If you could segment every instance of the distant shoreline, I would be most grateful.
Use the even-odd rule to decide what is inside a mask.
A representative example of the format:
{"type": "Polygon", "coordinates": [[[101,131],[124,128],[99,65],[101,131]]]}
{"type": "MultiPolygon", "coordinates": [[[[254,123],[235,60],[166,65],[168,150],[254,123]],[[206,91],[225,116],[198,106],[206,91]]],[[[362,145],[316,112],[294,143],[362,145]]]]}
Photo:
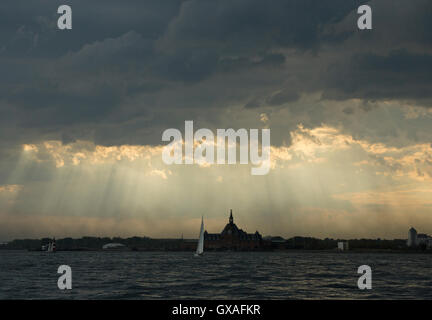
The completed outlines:
{"type": "MultiPolygon", "coordinates": [[[[268,251],[277,252],[281,251],[286,252],[337,252],[340,242],[348,242],[349,246],[341,252],[360,253],[432,253],[432,250],[428,250],[424,247],[408,248],[406,239],[383,240],[379,239],[354,239],[350,240],[336,239],[320,239],[308,237],[294,237],[289,239],[285,239],[281,237],[267,237],[263,239],[263,245],[248,248],[243,247],[235,242],[223,244],[217,248],[204,244],[204,251],[209,252],[225,251],[248,252],[266,252],[268,251]]],[[[65,238],[56,240],[56,251],[111,251],[176,252],[192,252],[196,250],[197,246],[197,239],[154,239],[146,237],[114,238],[85,237],[77,239],[65,238]]],[[[39,251],[54,239],[47,238],[41,239],[26,239],[16,240],[6,243],[0,244],[0,250],[16,250],[39,251]]]]}
{"type": "MultiPolygon", "coordinates": [[[[356,249],[343,251],[339,251],[336,249],[275,249],[271,250],[249,250],[251,251],[243,250],[209,250],[204,252],[209,254],[227,252],[234,253],[318,253],[316,254],[324,253],[351,254],[378,254],[382,253],[401,254],[432,254],[432,250],[410,249],[391,250],[379,249],[356,249]]],[[[92,249],[69,249],[57,250],[57,252],[88,252],[125,253],[123,252],[146,253],[152,252],[159,253],[176,253],[193,252],[193,250],[134,250],[130,249],[116,250],[92,249]]],[[[41,250],[21,249],[2,249],[0,252],[46,252],[41,250]]]]}

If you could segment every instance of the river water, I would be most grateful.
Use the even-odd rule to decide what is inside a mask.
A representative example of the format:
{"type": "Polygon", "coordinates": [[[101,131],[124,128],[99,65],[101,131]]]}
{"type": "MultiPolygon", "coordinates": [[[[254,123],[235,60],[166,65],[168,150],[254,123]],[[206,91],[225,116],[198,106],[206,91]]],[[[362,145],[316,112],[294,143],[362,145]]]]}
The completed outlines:
{"type": "Polygon", "coordinates": [[[201,257],[195,257],[189,252],[58,252],[54,253],[15,251],[0,251],[0,299],[432,299],[432,255],[426,254],[306,252],[210,252],[201,257]],[[356,273],[359,265],[369,265],[372,269],[372,290],[358,290],[357,281],[361,275],[356,273]],[[72,290],[58,290],[57,281],[61,275],[56,273],[59,265],[69,265],[72,270],[72,290]]]}

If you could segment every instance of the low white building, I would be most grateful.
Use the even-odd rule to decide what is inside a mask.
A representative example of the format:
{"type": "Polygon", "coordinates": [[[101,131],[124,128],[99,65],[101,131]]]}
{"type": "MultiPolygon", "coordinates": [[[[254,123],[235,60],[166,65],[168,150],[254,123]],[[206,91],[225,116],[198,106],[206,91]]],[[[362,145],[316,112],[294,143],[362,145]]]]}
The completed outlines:
{"type": "Polygon", "coordinates": [[[417,237],[417,245],[423,245],[429,246],[432,240],[432,238],[426,234],[418,234],[417,237]]]}
{"type": "Polygon", "coordinates": [[[349,250],[349,245],[347,241],[341,241],[339,242],[338,243],[338,247],[337,247],[339,251],[345,251],[349,250]]]}
{"type": "Polygon", "coordinates": [[[105,244],[102,248],[104,250],[118,250],[125,249],[126,247],[126,246],[120,243],[107,243],[109,244],[105,244]]]}
{"type": "Polygon", "coordinates": [[[426,234],[418,234],[416,230],[412,226],[409,230],[408,235],[407,246],[410,247],[416,247],[422,245],[426,245],[427,248],[432,248],[432,237],[426,234]]]}

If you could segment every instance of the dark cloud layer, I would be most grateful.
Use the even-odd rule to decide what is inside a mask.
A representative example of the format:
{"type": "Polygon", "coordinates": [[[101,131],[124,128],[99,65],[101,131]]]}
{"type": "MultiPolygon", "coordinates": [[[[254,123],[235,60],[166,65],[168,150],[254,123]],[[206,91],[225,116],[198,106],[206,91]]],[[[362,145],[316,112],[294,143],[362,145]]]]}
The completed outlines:
{"type": "Polygon", "coordinates": [[[422,99],[431,97],[432,77],[432,55],[412,53],[405,50],[396,50],[388,53],[388,55],[379,55],[370,53],[355,55],[350,60],[347,65],[336,64],[329,67],[330,89],[327,93],[327,97],[341,99],[351,98],[374,99],[384,99],[401,98],[422,99]]]}
{"type": "MultiPolygon", "coordinates": [[[[104,145],[128,143],[157,144],[164,129],[181,125],[185,119],[193,119],[207,126],[256,126],[261,111],[271,114],[273,109],[290,108],[292,121],[275,131],[274,143],[289,142],[289,132],[299,121],[311,127],[339,117],[324,118],[326,113],[298,103],[301,96],[321,92],[321,100],[342,100],[356,98],[375,101],[382,99],[409,99],[422,106],[427,106],[431,97],[432,41],[432,4],[428,0],[402,1],[367,1],[341,0],[326,2],[303,0],[265,2],[252,0],[218,1],[175,0],[165,1],[70,1],[73,11],[73,31],[61,31],[56,28],[57,4],[44,0],[30,1],[2,1],[0,13],[0,69],[0,120],[4,146],[13,145],[46,139],[59,139],[65,143],[79,139],[88,139],[104,145]],[[374,30],[360,32],[357,28],[357,6],[368,2],[373,8],[374,30]],[[226,116],[226,111],[234,107],[258,113],[254,121],[240,121],[241,116],[226,116]]],[[[340,121],[356,113],[352,106],[343,110],[340,121]]]]}

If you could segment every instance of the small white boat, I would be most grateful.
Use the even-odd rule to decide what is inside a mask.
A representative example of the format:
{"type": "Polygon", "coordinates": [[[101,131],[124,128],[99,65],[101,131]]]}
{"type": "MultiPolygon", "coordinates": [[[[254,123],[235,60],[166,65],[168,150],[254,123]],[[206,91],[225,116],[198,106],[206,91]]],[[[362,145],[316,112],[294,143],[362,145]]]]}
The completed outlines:
{"type": "Polygon", "coordinates": [[[200,234],[197,247],[196,254],[195,252],[194,256],[201,256],[203,254],[204,248],[204,227],[203,218],[202,216],[202,221],[201,225],[200,234]]]}

